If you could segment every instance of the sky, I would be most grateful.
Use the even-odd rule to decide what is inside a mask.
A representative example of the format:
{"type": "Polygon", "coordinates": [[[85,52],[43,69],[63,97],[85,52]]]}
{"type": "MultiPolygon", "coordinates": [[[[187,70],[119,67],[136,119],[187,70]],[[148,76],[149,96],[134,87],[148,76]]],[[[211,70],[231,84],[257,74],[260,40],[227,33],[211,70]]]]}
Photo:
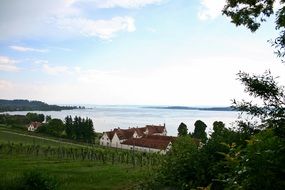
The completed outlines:
{"type": "Polygon", "coordinates": [[[232,99],[241,99],[247,97],[243,91],[243,87],[237,79],[236,74],[241,71],[260,74],[269,68],[274,76],[280,76],[279,82],[285,84],[285,64],[280,61],[273,52],[274,50],[267,41],[275,38],[278,34],[274,29],[274,19],[269,19],[257,32],[253,33],[243,27],[237,27],[227,18],[220,13],[226,0],[72,0],[0,0],[0,99],[20,99],[39,100],[52,104],[88,104],[111,105],[172,105],[195,106],[229,106],[232,99]]]}

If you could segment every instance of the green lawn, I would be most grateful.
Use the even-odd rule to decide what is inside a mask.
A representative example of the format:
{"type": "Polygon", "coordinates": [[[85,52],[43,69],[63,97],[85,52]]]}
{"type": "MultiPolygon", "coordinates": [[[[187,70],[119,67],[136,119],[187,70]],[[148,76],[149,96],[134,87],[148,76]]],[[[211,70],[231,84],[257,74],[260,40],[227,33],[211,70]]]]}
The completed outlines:
{"type": "Polygon", "coordinates": [[[33,132],[25,131],[17,129],[15,129],[9,126],[4,125],[0,125],[0,143],[12,142],[14,143],[33,144],[39,145],[54,146],[70,146],[74,147],[83,146],[91,146],[86,144],[74,142],[70,140],[62,139],[48,136],[48,135],[41,134],[33,132]]]}
{"type": "MultiPolygon", "coordinates": [[[[33,155],[21,154],[14,153],[10,155],[4,153],[0,154],[0,189],[7,183],[13,184],[13,180],[17,179],[17,177],[22,176],[24,172],[32,170],[42,171],[46,174],[56,177],[59,182],[59,189],[65,190],[65,189],[69,190],[108,189],[134,189],[137,184],[144,179],[148,167],[144,167],[136,166],[135,168],[131,165],[116,163],[113,166],[110,162],[104,163],[101,161],[92,161],[88,160],[80,161],[82,160],[61,159],[54,157],[47,158],[43,156],[38,157],[33,155]]],[[[25,145],[30,144],[55,147],[62,146],[69,146],[75,148],[83,145],[73,144],[68,144],[64,142],[52,142],[56,139],[51,138],[46,140],[37,138],[37,136],[23,136],[31,133],[23,131],[24,132],[11,130],[5,126],[0,126],[0,144],[9,142],[18,144],[21,143],[25,145]]]]}
{"type": "Polygon", "coordinates": [[[142,168],[134,168],[128,165],[119,165],[103,164],[98,162],[86,161],[78,161],[62,160],[52,159],[54,160],[45,159],[24,157],[6,156],[0,155],[0,184],[5,183],[10,180],[10,181],[14,178],[21,175],[25,171],[35,169],[56,177],[59,181],[59,189],[77,190],[100,189],[133,189],[136,184],[143,178],[144,173],[142,168]]]}
{"type": "Polygon", "coordinates": [[[6,131],[0,130],[0,143],[12,142],[15,143],[31,144],[35,144],[51,146],[59,146],[59,143],[48,140],[43,139],[39,139],[35,137],[29,136],[23,136],[19,134],[13,134],[6,131]]]}

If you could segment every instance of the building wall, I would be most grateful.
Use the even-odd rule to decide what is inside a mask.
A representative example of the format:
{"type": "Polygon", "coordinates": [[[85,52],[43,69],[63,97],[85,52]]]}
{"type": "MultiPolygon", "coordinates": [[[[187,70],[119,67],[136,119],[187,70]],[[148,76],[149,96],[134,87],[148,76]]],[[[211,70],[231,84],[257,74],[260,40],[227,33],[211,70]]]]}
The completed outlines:
{"type": "Polygon", "coordinates": [[[132,150],[134,149],[136,151],[147,152],[151,153],[155,153],[166,154],[167,151],[165,150],[156,149],[152,148],[142,147],[138,146],[128,145],[122,144],[121,147],[123,149],[132,150]]]}
{"type": "Polygon", "coordinates": [[[138,138],[141,137],[137,134],[136,130],[133,135],[133,138],[138,138]]]}
{"type": "MultiPolygon", "coordinates": [[[[104,146],[108,146],[116,148],[120,148],[129,150],[133,150],[134,149],[138,151],[147,152],[158,152],[162,154],[166,154],[167,151],[170,150],[171,146],[171,141],[165,150],[163,150],[152,148],[142,147],[130,145],[120,144],[123,142],[128,139],[121,139],[121,141],[116,133],[115,133],[112,139],[109,139],[106,133],[103,133],[103,135],[100,139],[100,145],[104,146]]],[[[166,136],[167,132],[166,129],[162,132],[164,133],[157,133],[153,135],[161,135],[166,136]]],[[[135,130],[135,133],[133,134],[133,138],[140,138],[140,137],[135,130]]],[[[148,128],[145,132],[145,134],[148,134],[148,128]]]]}
{"type": "Polygon", "coordinates": [[[29,131],[35,131],[36,129],[36,127],[35,129],[33,125],[29,125],[28,130],[29,131]]]}
{"type": "Polygon", "coordinates": [[[111,144],[111,142],[107,134],[105,133],[103,133],[103,135],[100,139],[100,145],[105,146],[110,146],[111,144]]]}
{"type": "Polygon", "coordinates": [[[122,139],[120,142],[120,140],[116,133],[115,133],[112,139],[111,143],[111,147],[120,148],[121,147],[121,143],[122,139]]]}

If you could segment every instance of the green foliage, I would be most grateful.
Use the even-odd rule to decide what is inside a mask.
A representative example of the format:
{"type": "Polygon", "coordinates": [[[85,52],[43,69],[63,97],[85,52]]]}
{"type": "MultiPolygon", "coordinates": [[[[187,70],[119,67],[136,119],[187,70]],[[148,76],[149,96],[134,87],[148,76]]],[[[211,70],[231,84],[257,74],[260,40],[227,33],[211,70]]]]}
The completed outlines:
{"type": "Polygon", "coordinates": [[[183,122],[179,125],[178,130],[178,136],[184,136],[188,135],[188,129],[186,125],[186,124],[183,123],[183,122]]]}
{"type": "Polygon", "coordinates": [[[206,130],[207,126],[203,121],[199,120],[197,120],[194,124],[195,128],[193,133],[190,135],[194,138],[199,139],[203,142],[206,142],[207,138],[207,134],[205,130],[206,130]]]}
{"type": "Polygon", "coordinates": [[[237,102],[235,99],[233,103],[234,108],[238,110],[257,117],[261,119],[261,125],[255,127],[261,128],[259,129],[266,128],[273,128],[278,136],[285,138],[285,105],[284,92],[284,88],[278,84],[275,80],[275,78],[271,75],[270,70],[261,75],[250,75],[246,73],[242,72],[238,73],[239,79],[245,86],[245,92],[249,93],[249,95],[255,98],[259,98],[262,102],[262,104],[254,104],[251,102],[245,101],[237,102]]]}
{"type": "Polygon", "coordinates": [[[275,18],[275,25],[276,23],[275,29],[279,32],[279,36],[275,40],[271,41],[273,46],[277,49],[276,52],[279,57],[283,58],[285,55],[285,7],[284,5],[285,1],[267,0],[258,1],[254,0],[227,0],[226,4],[223,10],[223,14],[231,18],[232,23],[233,23],[237,26],[243,25],[250,29],[253,33],[260,27],[262,22],[265,22],[267,18],[274,14],[275,18]],[[275,7],[274,6],[276,2],[280,2],[281,6],[275,7]]]}
{"type": "Polygon", "coordinates": [[[44,172],[44,175],[50,177],[55,178],[58,183],[58,190],[83,190],[106,189],[135,189],[136,184],[143,178],[146,172],[147,168],[143,167],[137,167],[135,168],[130,165],[122,164],[103,164],[103,162],[83,160],[85,161],[77,160],[68,161],[60,158],[38,158],[26,156],[1,156],[0,159],[0,190],[16,190],[11,188],[16,186],[15,183],[24,175],[22,174],[35,169],[44,172]]]}
{"type": "Polygon", "coordinates": [[[163,161],[162,164],[155,175],[150,176],[149,183],[147,188],[152,189],[164,189],[162,188],[169,189],[187,189],[192,186],[192,184],[195,180],[198,167],[195,160],[198,160],[198,146],[196,142],[189,136],[182,136],[177,138],[171,149],[163,161]]]}
{"type": "Polygon", "coordinates": [[[39,169],[35,169],[27,171],[26,171],[20,176],[16,177],[13,179],[0,181],[0,188],[3,190],[40,190],[38,189],[45,190],[54,190],[58,189],[58,179],[53,176],[51,176],[44,172],[39,169]]]}
{"type": "Polygon", "coordinates": [[[61,121],[63,120],[57,119],[50,119],[48,123],[44,124],[37,129],[37,132],[45,133],[53,136],[60,137],[65,137],[65,126],[63,122],[61,121]]]}
{"type": "Polygon", "coordinates": [[[84,109],[84,107],[69,106],[65,106],[49,105],[43,102],[39,101],[20,100],[8,100],[0,99],[0,112],[11,111],[54,111],[67,110],[80,108],[78,109],[84,109]]]}
{"type": "Polygon", "coordinates": [[[261,132],[250,139],[243,155],[240,162],[239,169],[243,169],[235,172],[235,173],[239,174],[239,184],[246,189],[254,189],[252,188],[261,189],[273,189],[280,190],[285,188],[285,182],[283,176],[285,176],[284,166],[285,160],[285,143],[279,138],[270,129],[261,132]]]}
{"type": "Polygon", "coordinates": [[[29,121],[25,116],[21,115],[14,115],[4,114],[0,114],[0,122],[1,124],[14,125],[25,125],[29,123],[29,121]]]}
{"type": "Polygon", "coordinates": [[[45,116],[42,114],[32,113],[30,112],[26,114],[26,118],[31,122],[43,122],[45,120],[45,116]]]}
{"type": "Polygon", "coordinates": [[[65,123],[66,131],[67,138],[77,140],[86,142],[91,143],[93,143],[95,139],[94,140],[95,136],[93,125],[93,121],[91,119],[87,118],[83,118],[76,116],[75,115],[74,120],[71,116],[67,116],[65,119],[65,123]]]}
{"type": "Polygon", "coordinates": [[[46,115],[45,117],[45,121],[48,122],[53,118],[49,115],[46,115]]]}
{"type": "Polygon", "coordinates": [[[57,189],[58,183],[57,179],[54,177],[52,177],[43,172],[36,169],[35,170],[29,171],[24,173],[23,177],[20,180],[20,185],[19,189],[28,190],[39,190],[37,189],[46,190],[53,190],[57,189]]]}
{"type": "Polygon", "coordinates": [[[216,133],[218,133],[222,132],[225,128],[225,124],[221,121],[215,121],[213,124],[214,135],[216,133]]]}

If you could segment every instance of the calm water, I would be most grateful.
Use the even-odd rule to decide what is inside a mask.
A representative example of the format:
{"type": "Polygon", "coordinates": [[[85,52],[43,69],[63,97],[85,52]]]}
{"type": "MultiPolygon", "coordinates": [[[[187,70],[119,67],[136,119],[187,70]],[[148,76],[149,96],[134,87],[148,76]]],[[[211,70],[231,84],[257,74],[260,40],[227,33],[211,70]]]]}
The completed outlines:
{"type": "MultiPolygon", "coordinates": [[[[222,111],[209,111],[187,110],[154,109],[152,108],[144,108],[137,106],[98,106],[88,109],[65,110],[63,111],[34,111],[37,113],[42,113],[45,115],[50,115],[54,118],[64,119],[68,115],[75,116],[88,117],[92,119],[94,124],[95,131],[100,132],[107,131],[116,127],[124,128],[133,127],[142,127],[148,124],[163,125],[165,122],[168,135],[177,136],[177,129],[180,123],[183,122],[188,126],[188,131],[194,131],[194,124],[196,120],[200,120],[204,121],[208,125],[207,130],[209,133],[212,129],[212,123],[215,121],[223,121],[227,127],[231,127],[231,124],[236,120],[238,116],[238,112],[222,111]]],[[[25,115],[28,111],[20,111],[16,112],[6,112],[12,115],[16,114],[25,115]]]]}

